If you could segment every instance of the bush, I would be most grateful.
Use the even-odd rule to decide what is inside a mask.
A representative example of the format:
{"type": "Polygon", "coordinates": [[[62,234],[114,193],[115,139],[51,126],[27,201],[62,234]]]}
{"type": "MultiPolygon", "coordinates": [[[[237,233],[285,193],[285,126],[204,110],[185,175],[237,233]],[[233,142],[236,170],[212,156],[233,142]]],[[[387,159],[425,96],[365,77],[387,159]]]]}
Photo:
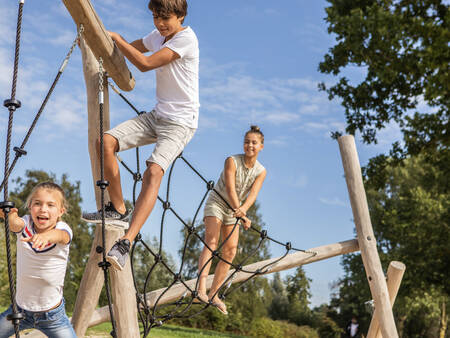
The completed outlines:
{"type": "Polygon", "coordinates": [[[265,317],[256,319],[252,322],[251,329],[247,334],[254,337],[276,338],[281,337],[306,338],[320,338],[316,330],[308,326],[299,326],[283,321],[276,321],[265,317]]]}

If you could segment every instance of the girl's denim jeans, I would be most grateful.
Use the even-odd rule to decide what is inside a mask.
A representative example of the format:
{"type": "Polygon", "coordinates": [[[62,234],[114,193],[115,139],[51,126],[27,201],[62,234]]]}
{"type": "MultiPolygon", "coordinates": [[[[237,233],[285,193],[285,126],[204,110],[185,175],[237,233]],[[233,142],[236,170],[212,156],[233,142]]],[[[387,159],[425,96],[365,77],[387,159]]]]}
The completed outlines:
{"type": "MultiPolygon", "coordinates": [[[[24,317],[20,322],[20,330],[30,329],[34,328],[44,333],[50,338],[75,338],[77,337],[69,320],[65,312],[65,303],[63,299],[60,305],[56,308],[48,311],[40,312],[33,312],[22,309],[18,306],[18,311],[22,313],[24,317]]],[[[0,315],[0,338],[7,338],[14,334],[14,327],[12,322],[7,319],[7,315],[12,314],[12,305],[7,310],[0,315]]]]}

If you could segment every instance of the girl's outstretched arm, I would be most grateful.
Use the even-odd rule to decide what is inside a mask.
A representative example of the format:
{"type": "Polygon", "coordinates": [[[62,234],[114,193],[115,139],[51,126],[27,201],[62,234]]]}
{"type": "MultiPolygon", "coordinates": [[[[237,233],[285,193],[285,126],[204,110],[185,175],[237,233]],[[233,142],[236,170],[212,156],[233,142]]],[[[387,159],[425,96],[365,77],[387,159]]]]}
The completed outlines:
{"type": "Polygon", "coordinates": [[[239,209],[240,205],[235,186],[236,178],[236,166],[234,161],[232,157],[228,157],[225,162],[225,169],[224,174],[226,191],[229,198],[229,202],[233,209],[234,210],[239,209]]]}
{"type": "Polygon", "coordinates": [[[59,243],[60,244],[68,244],[70,241],[70,237],[68,232],[64,230],[56,229],[52,229],[41,233],[37,233],[33,235],[33,236],[29,238],[24,238],[20,240],[27,242],[31,242],[33,243],[32,247],[37,249],[45,247],[49,243],[55,244],[59,243]]]}
{"type": "Polygon", "coordinates": [[[258,175],[254,182],[246,199],[244,203],[240,206],[239,210],[243,212],[245,214],[255,201],[264,181],[266,176],[266,170],[265,170],[259,175],[258,175]]]}
{"type": "MultiPolygon", "coordinates": [[[[16,233],[21,231],[25,225],[25,223],[22,219],[22,218],[18,216],[18,209],[16,208],[12,208],[9,213],[8,215],[9,227],[11,231],[16,232],[16,233]]],[[[0,218],[4,219],[4,214],[2,209],[0,209],[0,218]]]]}

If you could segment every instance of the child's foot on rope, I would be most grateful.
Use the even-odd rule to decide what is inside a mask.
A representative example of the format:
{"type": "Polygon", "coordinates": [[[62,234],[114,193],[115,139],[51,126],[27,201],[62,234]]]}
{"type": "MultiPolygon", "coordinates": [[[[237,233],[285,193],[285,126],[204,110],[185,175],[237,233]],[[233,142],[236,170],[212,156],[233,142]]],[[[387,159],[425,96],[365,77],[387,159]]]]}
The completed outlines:
{"type": "MultiPolygon", "coordinates": [[[[133,211],[128,208],[124,214],[119,213],[110,201],[105,207],[105,221],[114,221],[114,223],[118,223],[123,224],[123,226],[127,228],[130,217],[133,211]]],[[[102,223],[102,213],[101,209],[96,212],[89,213],[83,212],[81,218],[85,221],[91,223],[102,223]]]]}
{"type": "Polygon", "coordinates": [[[122,271],[125,265],[128,258],[128,253],[130,249],[130,241],[127,239],[119,239],[113,246],[106,256],[106,260],[117,270],[122,271]]]}
{"type": "Polygon", "coordinates": [[[198,292],[197,297],[193,299],[193,301],[192,302],[196,304],[203,304],[203,303],[207,304],[209,303],[209,299],[206,293],[204,293],[198,292]]]}
{"type": "Polygon", "coordinates": [[[227,308],[224,302],[223,302],[219,299],[216,296],[212,301],[211,299],[211,304],[215,307],[222,313],[225,315],[228,315],[227,308]]]}

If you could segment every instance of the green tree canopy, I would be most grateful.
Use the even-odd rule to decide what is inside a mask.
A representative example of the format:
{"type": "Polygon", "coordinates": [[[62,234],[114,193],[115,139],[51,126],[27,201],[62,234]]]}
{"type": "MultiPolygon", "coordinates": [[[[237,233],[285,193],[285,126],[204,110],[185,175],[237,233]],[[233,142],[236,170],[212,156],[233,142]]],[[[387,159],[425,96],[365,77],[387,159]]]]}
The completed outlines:
{"type": "Polygon", "coordinates": [[[436,148],[449,145],[449,134],[448,127],[450,95],[448,90],[449,78],[448,64],[450,59],[450,34],[449,25],[450,15],[447,0],[400,0],[326,0],[331,4],[326,9],[327,15],[325,19],[328,24],[328,32],[335,35],[336,43],[325,56],[319,67],[320,72],[340,77],[337,83],[330,86],[323,83],[318,87],[328,93],[330,99],[339,98],[345,110],[347,125],[346,131],[352,134],[359,130],[365,142],[376,142],[376,132],[392,121],[397,122],[405,133],[406,149],[411,152],[429,146],[436,148]],[[365,70],[365,78],[356,84],[343,74],[350,66],[356,66],[365,70]],[[417,109],[422,100],[432,108],[429,112],[418,112],[417,109]]]}

